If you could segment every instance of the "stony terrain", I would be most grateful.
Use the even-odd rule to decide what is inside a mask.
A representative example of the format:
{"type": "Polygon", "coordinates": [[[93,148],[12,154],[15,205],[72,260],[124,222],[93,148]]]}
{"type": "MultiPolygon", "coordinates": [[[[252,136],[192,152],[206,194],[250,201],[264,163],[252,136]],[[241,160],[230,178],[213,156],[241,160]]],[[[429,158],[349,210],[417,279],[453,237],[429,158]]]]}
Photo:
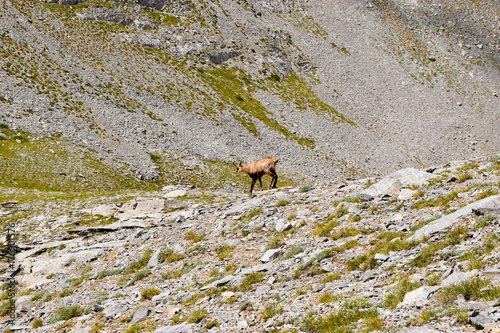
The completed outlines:
{"type": "MultiPolygon", "coordinates": [[[[500,156],[451,163],[423,170],[404,169],[381,178],[351,179],[257,192],[250,198],[244,193],[206,191],[190,186],[166,186],[159,192],[130,193],[87,200],[80,198],[72,206],[64,203],[55,208],[48,201],[45,213],[37,216],[28,214],[17,222],[16,230],[24,241],[18,243],[17,266],[19,283],[16,302],[16,321],[11,330],[30,332],[343,332],[395,331],[410,332],[474,332],[480,329],[490,332],[500,331],[500,242],[498,234],[500,207],[500,156]]],[[[3,216],[26,208],[21,200],[0,203],[3,216]]],[[[0,267],[4,282],[12,273],[4,262],[0,267]]],[[[8,302],[4,293],[1,311],[5,316],[8,302]]]]}
{"type": "Polygon", "coordinates": [[[495,1],[411,0],[360,0],[350,1],[302,0],[216,0],[206,1],[176,0],[4,0],[0,5],[0,123],[37,135],[55,136],[89,148],[116,164],[124,163],[137,176],[154,179],[161,175],[149,153],[181,153],[190,158],[226,162],[249,162],[270,155],[280,158],[282,168],[319,181],[329,181],[352,177],[367,177],[411,166],[421,167],[498,152],[500,144],[499,129],[499,7],[495,1]]]}

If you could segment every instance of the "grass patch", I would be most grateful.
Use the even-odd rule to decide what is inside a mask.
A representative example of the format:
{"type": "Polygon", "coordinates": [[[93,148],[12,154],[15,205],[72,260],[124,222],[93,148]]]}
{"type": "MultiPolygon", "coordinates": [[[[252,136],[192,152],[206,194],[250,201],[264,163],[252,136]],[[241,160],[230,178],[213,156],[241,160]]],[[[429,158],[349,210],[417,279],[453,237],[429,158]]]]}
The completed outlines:
{"type": "Polygon", "coordinates": [[[157,295],[160,294],[160,290],[159,290],[155,288],[148,288],[141,291],[141,299],[150,300],[152,299],[152,297],[157,295]]]}
{"type": "Polygon", "coordinates": [[[223,260],[223,259],[231,257],[234,249],[234,246],[231,246],[226,244],[216,249],[215,251],[219,260],[223,260]]]}
{"type": "Polygon", "coordinates": [[[437,215],[437,216],[430,218],[426,220],[422,221],[415,225],[411,227],[411,231],[415,231],[420,229],[426,225],[442,217],[440,216],[442,215],[437,215]]]}
{"type": "Polygon", "coordinates": [[[361,234],[365,234],[365,235],[373,232],[373,229],[367,228],[362,229],[352,228],[344,228],[339,230],[338,230],[331,234],[331,239],[335,241],[341,238],[349,237],[361,234]]]}
{"type": "Polygon", "coordinates": [[[496,214],[486,214],[488,215],[483,215],[479,217],[476,221],[474,225],[474,230],[476,230],[480,229],[489,225],[498,218],[498,215],[496,214]]]}
{"type": "Polygon", "coordinates": [[[257,208],[242,216],[241,219],[243,221],[249,221],[254,217],[259,215],[263,212],[262,208],[257,208]]]}
{"type": "Polygon", "coordinates": [[[99,272],[97,277],[100,279],[102,279],[106,277],[116,275],[121,273],[124,271],[121,269],[117,269],[115,270],[106,270],[99,272]]]}
{"type": "Polygon", "coordinates": [[[456,300],[457,297],[460,293],[467,301],[480,300],[484,300],[489,301],[497,299],[500,295],[500,287],[496,286],[485,289],[490,283],[490,281],[478,278],[474,278],[465,281],[458,284],[451,285],[442,289],[438,295],[438,299],[441,304],[448,304],[456,300]]]}
{"type": "Polygon", "coordinates": [[[393,289],[393,291],[387,295],[381,305],[385,308],[390,309],[395,309],[398,304],[403,300],[407,292],[411,291],[421,286],[419,284],[410,282],[406,279],[402,279],[393,289]]]}
{"type": "Polygon", "coordinates": [[[278,203],[276,203],[275,207],[281,207],[289,205],[292,202],[288,200],[282,200],[284,199],[280,200],[279,199],[278,203]]]}
{"type": "Polygon", "coordinates": [[[240,284],[237,288],[238,291],[245,292],[250,291],[253,287],[254,284],[262,282],[265,276],[265,273],[257,272],[253,273],[251,273],[245,276],[240,284]]]}
{"type": "Polygon", "coordinates": [[[65,321],[75,317],[81,316],[83,312],[83,310],[80,306],[74,305],[76,306],[72,306],[64,307],[59,309],[56,316],[50,323],[54,323],[60,321],[65,321]]]}
{"type": "Polygon", "coordinates": [[[192,312],[188,317],[186,321],[189,323],[198,323],[206,317],[207,313],[207,311],[203,309],[199,309],[192,312]]]}
{"type": "Polygon", "coordinates": [[[330,303],[334,301],[336,301],[335,300],[334,296],[330,293],[324,293],[319,297],[318,302],[321,303],[330,303]]]}
{"type": "Polygon", "coordinates": [[[455,191],[448,194],[439,198],[434,199],[420,200],[413,204],[411,208],[419,210],[426,207],[441,207],[448,208],[448,204],[452,201],[457,199],[459,193],[466,192],[466,190],[463,190],[459,191],[455,191]]]}
{"type": "Polygon", "coordinates": [[[483,191],[477,195],[475,199],[477,200],[481,200],[490,196],[497,195],[499,193],[498,190],[494,189],[489,189],[484,191],[483,191]]]}
{"type": "Polygon", "coordinates": [[[275,303],[267,305],[261,313],[261,317],[264,322],[273,317],[279,313],[283,312],[283,308],[282,307],[278,307],[275,303]]]}
{"type": "Polygon", "coordinates": [[[329,235],[334,228],[340,225],[340,224],[337,220],[333,219],[333,215],[331,220],[329,217],[325,222],[321,223],[318,223],[313,231],[313,234],[317,236],[322,237],[329,235]]]}
{"type": "Polygon", "coordinates": [[[170,263],[184,259],[186,256],[182,254],[178,254],[176,253],[171,249],[162,249],[158,255],[158,261],[161,263],[165,262],[170,263]]]}
{"type": "Polygon", "coordinates": [[[379,316],[376,308],[370,306],[372,305],[364,299],[360,298],[356,298],[342,304],[338,311],[323,317],[318,317],[313,311],[307,314],[300,324],[301,329],[307,332],[330,333],[348,333],[353,332],[357,329],[358,322],[362,322],[365,326],[364,332],[368,332],[380,329],[383,324],[383,320],[379,316]]]}
{"type": "Polygon", "coordinates": [[[188,232],[183,236],[183,239],[192,241],[191,242],[191,245],[201,241],[204,239],[204,235],[198,235],[192,230],[188,232]]]}
{"type": "Polygon", "coordinates": [[[129,283],[128,285],[134,285],[136,281],[138,281],[146,277],[151,274],[151,271],[148,269],[144,269],[146,270],[141,270],[137,272],[129,283]]]}
{"type": "MultiPolygon", "coordinates": [[[[315,263],[332,256],[334,254],[329,250],[325,250],[305,263],[299,266],[294,273],[293,277],[294,279],[298,279],[303,271],[304,271],[310,267],[315,263]]],[[[316,274],[311,274],[314,275],[316,274]]]]}
{"type": "Polygon", "coordinates": [[[418,267],[422,267],[426,266],[431,263],[436,252],[447,247],[451,245],[456,245],[460,243],[466,237],[468,229],[464,226],[459,226],[449,231],[445,239],[439,242],[431,243],[425,248],[421,252],[412,262],[412,265],[418,267]]]}
{"type": "Polygon", "coordinates": [[[299,193],[305,193],[313,189],[312,188],[310,185],[306,185],[299,188],[299,193]]]}
{"type": "Polygon", "coordinates": [[[478,166],[479,168],[479,164],[475,163],[468,163],[457,169],[459,171],[466,171],[477,168],[478,166]]]}
{"type": "Polygon", "coordinates": [[[288,259],[289,259],[298,254],[303,252],[303,247],[301,246],[294,246],[286,253],[285,258],[288,259]]]}

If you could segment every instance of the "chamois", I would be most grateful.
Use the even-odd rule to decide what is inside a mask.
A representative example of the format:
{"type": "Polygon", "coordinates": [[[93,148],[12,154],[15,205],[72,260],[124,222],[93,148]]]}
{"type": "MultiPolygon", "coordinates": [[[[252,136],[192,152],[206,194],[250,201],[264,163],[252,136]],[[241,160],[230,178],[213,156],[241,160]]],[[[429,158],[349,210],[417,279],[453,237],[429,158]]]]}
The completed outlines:
{"type": "Polygon", "coordinates": [[[253,188],[258,178],[260,185],[262,191],[263,189],[261,178],[264,174],[271,176],[271,180],[269,185],[269,189],[276,187],[278,176],[275,170],[275,167],[278,161],[273,159],[272,157],[267,157],[248,165],[243,165],[241,162],[237,165],[233,163],[236,167],[236,173],[245,172],[251,177],[252,181],[250,192],[249,196],[253,196],[252,195],[253,188]]]}

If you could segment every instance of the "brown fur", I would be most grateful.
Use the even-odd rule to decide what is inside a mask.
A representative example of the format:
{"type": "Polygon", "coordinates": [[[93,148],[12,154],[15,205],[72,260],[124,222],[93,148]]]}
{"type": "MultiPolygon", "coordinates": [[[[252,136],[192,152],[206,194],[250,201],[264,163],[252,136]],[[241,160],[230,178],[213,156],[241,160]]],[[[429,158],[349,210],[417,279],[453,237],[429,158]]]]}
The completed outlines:
{"type": "Polygon", "coordinates": [[[252,178],[252,182],[249,196],[253,195],[252,194],[253,188],[257,180],[259,180],[261,190],[263,190],[262,182],[261,180],[262,176],[266,174],[271,176],[271,180],[269,184],[269,189],[276,187],[278,176],[275,170],[275,166],[279,160],[275,160],[271,157],[267,157],[248,165],[243,165],[240,161],[239,166],[235,164],[236,168],[236,173],[244,172],[248,174],[252,178]]]}

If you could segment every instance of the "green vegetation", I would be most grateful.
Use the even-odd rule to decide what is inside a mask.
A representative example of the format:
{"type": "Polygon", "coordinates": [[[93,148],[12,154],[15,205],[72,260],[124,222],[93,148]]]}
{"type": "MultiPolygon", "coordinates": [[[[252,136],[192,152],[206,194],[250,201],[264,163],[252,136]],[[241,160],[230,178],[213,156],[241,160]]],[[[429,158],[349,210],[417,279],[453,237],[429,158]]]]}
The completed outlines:
{"type": "Polygon", "coordinates": [[[254,217],[259,215],[263,212],[262,208],[257,208],[242,216],[241,219],[243,221],[249,221],[254,217]]]}
{"type": "Polygon", "coordinates": [[[55,318],[50,322],[53,323],[60,321],[65,321],[75,317],[81,316],[83,312],[83,309],[79,306],[73,306],[63,307],[58,310],[58,311],[55,318]]]}
{"type": "Polygon", "coordinates": [[[393,288],[391,288],[393,291],[387,295],[383,302],[382,301],[382,306],[389,309],[394,309],[404,298],[406,293],[420,287],[420,284],[414,283],[409,282],[405,277],[393,288]]]}
{"type": "Polygon", "coordinates": [[[418,201],[412,205],[411,209],[421,209],[427,207],[444,207],[446,210],[449,206],[448,205],[449,202],[454,200],[458,198],[458,194],[464,192],[468,191],[466,190],[463,190],[459,191],[455,191],[436,199],[431,199],[418,201]]]}
{"type": "Polygon", "coordinates": [[[367,300],[360,298],[356,298],[343,303],[337,312],[332,313],[324,317],[319,317],[313,312],[308,313],[302,321],[301,324],[301,329],[308,332],[329,333],[347,333],[354,332],[356,329],[359,321],[363,322],[366,326],[364,332],[368,332],[380,329],[383,324],[383,320],[379,316],[376,308],[371,306],[367,300]]]}
{"type": "Polygon", "coordinates": [[[128,273],[132,273],[136,272],[141,269],[147,265],[153,253],[153,250],[149,249],[147,249],[143,254],[141,258],[140,259],[129,264],[125,272],[128,273]]]}
{"type": "Polygon", "coordinates": [[[474,198],[477,200],[480,200],[486,198],[490,196],[497,195],[499,193],[498,190],[494,189],[490,189],[483,191],[474,198]]]}
{"type": "Polygon", "coordinates": [[[144,269],[146,270],[141,270],[136,273],[133,278],[129,283],[128,285],[134,285],[135,282],[144,278],[151,274],[151,271],[148,269],[144,269]]]}
{"type": "Polygon", "coordinates": [[[254,284],[262,282],[265,276],[265,273],[255,272],[256,273],[251,273],[245,276],[238,287],[237,288],[238,291],[245,292],[250,291],[253,287],[254,284]]]}
{"type": "Polygon", "coordinates": [[[294,273],[293,277],[294,279],[298,279],[302,273],[303,272],[308,269],[309,269],[309,275],[315,275],[322,272],[317,270],[317,267],[314,266],[320,261],[324,259],[330,257],[334,254],[329,250],[325,250],[305,263],[299,266],[294,273]]]}
{"type": "Polygon", "coordinates": [[[171,263],[180,260],[184,259],[186,256],[182,254],[178,254],[176,253],[171,249],[166,248],[160,251],[158,255],[158,261],[161,263],[165,262],[167,263],[171,263]]]}
{"type": "Polygon", "coordinates": [[[38,328],[43,326],[43,322],[40,318],[36,318],[33,320],[32,327],[33,328],[38,328]]]}
{"type": "Polygon", "coordinates": [[[488,288],[486,288],[491,282],[487,280],[483,280],[479,278],[473,278],[460,283],[456,284],[443,288],[440,292],[438,296],[439,301],[443,304],[448,304],[456,300],[457,297],[460,293],[467,301],[472,300],[484,300],[489,301],[497,299],[500,295],[500,287],[496,286],[488,288]]]}
{"type": "Polygon", "coordinates": [[[331,215],[323,222],[318,223],[315,227],[313,234],[317,236],[322,237],[330,235],[330,234],[334,228],[340,225],[338,221],[334,219],[334,215],[331,215]]]}
{"type": "Polygon", "coordinates": [[[101,279],[106,277],[115,275],[119,274],[123,272],[123,270],[119,269],[115,269],[117,270],[105,270],[98,273],[98,278],[101,279]]]}
{"type": "Polygon", "coordinates": [[[200,310],[193,311],[187,319],[186,321],[189,323],[198,323],[203,319],[205,318],[207,314],[206,310],[202,309],[198,309],[200,310]]]}
{"type": "Polygon", "coordinates": [[[445,239],[441,241],[437,242],[431,243],[421,251],[419,255],[412,261],[412,265],[419,267],[424,267],[431,263],[436,252],[437,251],[443,249],[448,246],[453,245],[459,244],[466,236],[468,230],[467,227],[459,226],[449,231],[445,239]]]}
{"type": "Polygon", "coordinates": [[[318,300],[319,303],[330,303],[334,301],[335,299],[331,293],[325,293],[321,295],[320,296],[318,300]]]}
{"type": "Polygon", "coordinates": [[[290,204],[291,202],[287,200],[283,200],[283,199],[281,200],[274,206],[279,207],[286,206],[290,204]]]}
{"type": "Polygon", "coordinates": [[[498,215],[496,214],[487,214],[481,216],[477,219],[475,224],[474,226],[474,230],[477,230],[484,227],[489,225],[498,218],[498,215]]]}
{"type": "Polygon", "coordinates": [[[143,299],[150,300],[152,297],[157,295],[160,294],[160,290],[159,290],[155,288],[148,288],[141,291],[141,298],[143,299]]]}
{"type": "Polygon", "coordinates": [[[331,233],[331,236],[332,240],[337,240],[341,238],[349,237],[361,234],[365,234],[365,235],[373,232],[373,229],[367,228],[362,229],[352,228],[344,228],[331,233]]]}
{"type": "Polygon", "coordinates": [[[198,235],[193,231],[192,230],[188,232],[183,236],[183,239],[192,241],[191,242],[191,246],[192,245],[203,240],[204,239],[204,235],[198,235]]]}
{"type": "Polygon", "coordinates": [[[162,274],[162,279],[175,279],[179,278],[185,274],[189,273],[192,270],[198,266],[204,264],[204,263],[200,261],[195,261],[197,262],[185,263],[184,263],[183,267],[176,271],[170,271],[166,273],[162,274]]]}
{"type": "Polygon", "coordinates": [[[261,313],[261,317],[263,321],[267,321],[269,319],[273,317],[279,313],[283,312],[283,308],[282,307],[278,307],[275,303],[270,303],[272,304],[268,304],[261,313]]]}
{"type": "Polygon", "coordinates": [[[225,245],[222,246],[217,248],[215,251],[219,260],[224,260],[222,259],[228,258],[232,256],[232,252],[234,248],[234,246],[230,246],[225,244],[225,245]]]}
{"type": "Polygon", "coordinates": [[[299,193],[304,193],[309,191],[313,189],[312,188],[310,185],[306,185],[299,188],[299,193]]]}

